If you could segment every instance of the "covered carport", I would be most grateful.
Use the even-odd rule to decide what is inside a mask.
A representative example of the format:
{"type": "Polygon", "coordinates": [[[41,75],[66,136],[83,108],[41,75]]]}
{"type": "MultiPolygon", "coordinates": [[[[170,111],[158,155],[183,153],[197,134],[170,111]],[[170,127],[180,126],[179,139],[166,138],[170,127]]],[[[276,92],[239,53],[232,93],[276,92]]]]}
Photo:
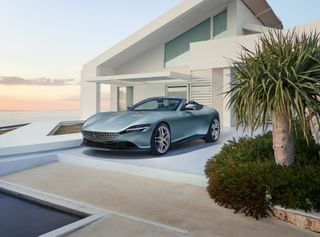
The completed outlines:
{"type": "MultiPolygon", "coordinates": [[[[141,100],[149,97],[160,96],[166,96],[166,84],[175,85],[185,85],[190,84],[191,76],[187,74],[178,72],[170,71],[165,71],[163,72],[158,72],[135,74],[112,75],[110,76],[101,76],[90,79],[85,82],[88,83],[92,83],[96,84],[94,93],[96,94],[96,101],[92,104],[96,104],[91,113],[93,114],[99,112],[100,112],[101,90],[101,85],[110,85],[111,98],[119,98],[118,89],[120,87],[132,87],[132,103],[136,103],[141,100]]],[[[118,99],[112,99],[111,102],[111,110],[115,111],[119,109],[118,99]]]]}

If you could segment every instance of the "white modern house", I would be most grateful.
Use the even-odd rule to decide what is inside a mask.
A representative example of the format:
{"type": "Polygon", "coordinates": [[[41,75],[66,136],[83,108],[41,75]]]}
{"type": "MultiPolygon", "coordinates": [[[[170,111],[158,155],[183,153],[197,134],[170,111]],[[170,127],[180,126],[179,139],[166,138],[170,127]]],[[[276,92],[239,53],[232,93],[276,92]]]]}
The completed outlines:
{"type": "Polygon", "coordinates": [[[258,34],[270,28],[282,29],[282,24],[266,0],[183,0],[180,4],[116,45],[90,61],[84,65],[81,77],[81,103],[82,117],[86,118],[100,110],[100,88],[102,84],[109,84],[111,88],[111,111],[118,111],[125,110],[127,106],[149,97],[158,96],[181,96],[215,108],[219,111],[223,127],[234,125],[232,109],[227,108],[228,99],[222,93],[227,91],[232,78],[231,59],[237,58],[240,48],[239,44],[249,47],[253,47],[258,34]]]}

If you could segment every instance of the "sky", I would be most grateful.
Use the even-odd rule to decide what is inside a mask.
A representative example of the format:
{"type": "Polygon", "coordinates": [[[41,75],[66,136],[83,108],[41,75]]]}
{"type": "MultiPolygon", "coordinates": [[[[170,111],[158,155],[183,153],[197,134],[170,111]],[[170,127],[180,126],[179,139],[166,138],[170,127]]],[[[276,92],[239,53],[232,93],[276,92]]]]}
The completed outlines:
{"type": "MultiPolygon", "coordinates": [[[[182,0],[158,0],[154,1],[146,0],[119,0],[115,1],[103,0],[0,0],[0,110],[48,110],[53,109],[76,110],[80,108],[79,101],[80,89],[79,82],[82,65],[94,57],[112,46],[122,39],[134,32],[181,1],[182,0]]],[[[319,18],[320,0],[267,0],[284,23],[285,28],[305,23],[319,18]]],[[[108,98],[107,89],[104,89],[103,98],[106,102],[108,98]]]]}

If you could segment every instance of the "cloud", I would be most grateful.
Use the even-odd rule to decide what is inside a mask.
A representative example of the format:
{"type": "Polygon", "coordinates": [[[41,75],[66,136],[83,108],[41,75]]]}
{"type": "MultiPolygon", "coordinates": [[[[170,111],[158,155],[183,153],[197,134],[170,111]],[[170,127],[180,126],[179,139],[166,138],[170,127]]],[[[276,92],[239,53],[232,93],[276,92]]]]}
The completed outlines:
{"type": "Polygon", "coordinates": [[[9,76],[0,76],[0,85],[6,85],[10,86],[17,85],[28,85],[33,86],[31,85],[44,86],[59,86],[74,85],[78,82],[74,79],[58,79],[42,78],[28,79],[19,77],[9,76]]]}

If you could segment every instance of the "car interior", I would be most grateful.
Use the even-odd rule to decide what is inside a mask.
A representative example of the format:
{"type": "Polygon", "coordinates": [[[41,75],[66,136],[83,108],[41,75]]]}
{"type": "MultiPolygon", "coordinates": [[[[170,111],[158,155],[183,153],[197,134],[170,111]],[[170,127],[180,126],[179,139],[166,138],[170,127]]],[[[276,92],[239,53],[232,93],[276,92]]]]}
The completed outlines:
{"type": "Polygon", "coordinates": [[[168,111],[175,111],[179,105],[180,103],[180,101],[178,100],[159,100],[158,103],[158,110],[163,111],[163,110],[168,111]]]}

